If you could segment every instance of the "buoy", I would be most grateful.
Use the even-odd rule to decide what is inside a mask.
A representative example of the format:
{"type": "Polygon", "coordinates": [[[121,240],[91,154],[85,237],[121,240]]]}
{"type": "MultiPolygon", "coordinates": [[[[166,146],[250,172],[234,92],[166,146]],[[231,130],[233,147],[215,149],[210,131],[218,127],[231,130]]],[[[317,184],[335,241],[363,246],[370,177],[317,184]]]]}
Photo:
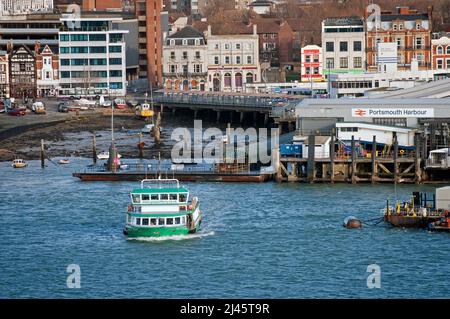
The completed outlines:
{"type": "Polygon", "coordinates": [[[350,216],[344,219],[344,221],[343,226],[349,229],[358,228],[362,228],[362,224],[361,220],[360,220],[353,216],[350,216]]]}

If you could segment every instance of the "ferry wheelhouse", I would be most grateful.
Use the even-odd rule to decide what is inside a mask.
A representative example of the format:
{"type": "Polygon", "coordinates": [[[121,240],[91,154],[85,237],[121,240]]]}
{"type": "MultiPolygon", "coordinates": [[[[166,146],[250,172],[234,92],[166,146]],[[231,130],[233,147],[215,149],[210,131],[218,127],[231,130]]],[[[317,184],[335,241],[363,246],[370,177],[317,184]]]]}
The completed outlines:
{"type": "Polygon", "coordinates": [[[123,233],[130,238],[151,237],[157,237],[192,234],[200,230],[202,218],[197,197],[193,197],[189,202],[189,191],[185,188],[180,186],[179,181],[175,179],[146,179],[141,181],[141,187],[130,192],[131,203],[126,214],[126,225],[123,233]]]}

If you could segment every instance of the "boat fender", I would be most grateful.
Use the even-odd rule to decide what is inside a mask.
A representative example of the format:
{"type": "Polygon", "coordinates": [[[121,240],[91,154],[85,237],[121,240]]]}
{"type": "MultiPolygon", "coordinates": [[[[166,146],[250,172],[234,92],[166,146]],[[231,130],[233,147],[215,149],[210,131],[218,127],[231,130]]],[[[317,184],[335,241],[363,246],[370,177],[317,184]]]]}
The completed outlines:
{"type": "Polygon", "coordinates": [[[132,205],[128,205],[128,212],[134,211],[133,210],[133,206],[132,205]]]}

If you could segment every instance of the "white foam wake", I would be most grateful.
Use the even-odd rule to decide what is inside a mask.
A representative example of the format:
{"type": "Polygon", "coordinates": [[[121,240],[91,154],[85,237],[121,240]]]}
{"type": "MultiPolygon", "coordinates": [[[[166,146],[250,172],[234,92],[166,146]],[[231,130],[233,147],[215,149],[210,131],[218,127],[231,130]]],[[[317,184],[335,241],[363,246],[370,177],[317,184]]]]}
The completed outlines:
{"type": "Polygon", "coordinates": [[[211,236],[215,235],[215,231],[209,231],[211,232],[207,232],[203,233],[203,232],[185,235],[164,236],[158,237],[143,237],[127,238],[127,240],[134,241],[145,241],[150,242],[169,241],[173,241],[188,240],[196,238],[199,238],[211,236]]]}

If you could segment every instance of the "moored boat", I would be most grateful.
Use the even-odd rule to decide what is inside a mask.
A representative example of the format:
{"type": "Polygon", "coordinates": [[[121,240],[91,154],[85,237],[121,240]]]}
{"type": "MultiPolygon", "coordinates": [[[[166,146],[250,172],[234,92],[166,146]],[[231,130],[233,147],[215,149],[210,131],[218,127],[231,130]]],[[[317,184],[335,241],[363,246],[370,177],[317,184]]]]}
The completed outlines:
{"type": "Polygon", "coordinates": [[[141,181],[141,187],[130,192],[131,203],[126,214],[126,222],[124,233],[128,238],[163,237],[196,233],[200,228],[202,220],[202,215],[198,198],[194,197],[189,202],[189,190],[181,186],[178,180],[174,179],[145,179],[141,181]]]}
{"type": "Polygon", "coordinates": [[[437,221],[429,223],[428,225],[428,229],[429,231],[433,231],[450,232],[450,212],[447,211],[443,217],[437,221]]]}
{"type": "Polygon", "coordinates": [[[60,159],[58,162],[59,164],[64,165],[70,164],[70,160],[68,159],[60,159]]]}
{"type": "Polygon", "coordinates": [[[14,159],[12,165],[12,167],[17,168],[23,168],[27,167],[28,164],[22,159],[14,159]]]}

